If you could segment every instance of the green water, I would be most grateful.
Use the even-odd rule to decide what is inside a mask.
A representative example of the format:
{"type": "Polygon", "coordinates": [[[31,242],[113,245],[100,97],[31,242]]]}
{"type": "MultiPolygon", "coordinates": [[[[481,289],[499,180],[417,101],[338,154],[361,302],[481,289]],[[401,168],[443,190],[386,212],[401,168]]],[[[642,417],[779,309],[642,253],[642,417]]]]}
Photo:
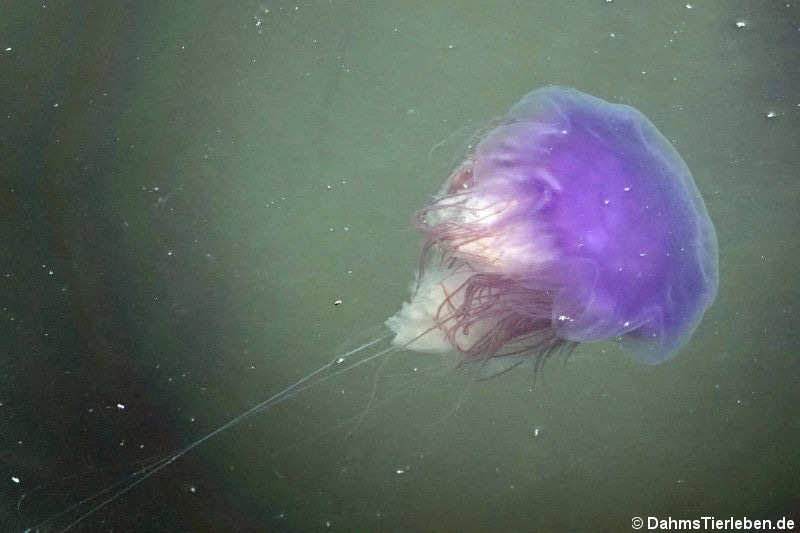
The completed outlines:
{"type": "MultiPolygon", "coordinates": [[[[401,352],[354,369],[225,431],[75,525],[73,531],[630,531],[632,516],[800,518],[800,417],[796,409],[800,376],[798,203],[800,152],[800,4],[762,1],[590,2],[313,2],[177,3],[106,2],[95,5],[7,2],[0,4],[0,220],[4,243],[0,255],[0,520],[2,531],[21,531],[49,518],[189,443],[343,352],[374,337],[408,294],[420,243],[409,222],[462,156],[472,137],[533,87],[558,83],[639,108],[674,143],[691,169],[717,229],[720,249],[720,293],[691,342],[673,362],[651,368],[628,360],[613,343],[582,346],[566,361],[551,361],[531,391],[532,373],[527,367],[479,384],[445,358],[401,352]]],[[[42,524],[41,531],[58,531],[93,507],[88,504],[42,524]]]]}

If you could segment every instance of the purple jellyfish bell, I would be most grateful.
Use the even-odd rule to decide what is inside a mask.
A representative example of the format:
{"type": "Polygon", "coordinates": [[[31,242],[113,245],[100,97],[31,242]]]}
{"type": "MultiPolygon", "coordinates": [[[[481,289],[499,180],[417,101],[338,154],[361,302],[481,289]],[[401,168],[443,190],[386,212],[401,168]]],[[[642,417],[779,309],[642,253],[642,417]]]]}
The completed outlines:
{"type": "Polygon", "coordinates": [[[426,238],[411,299],[386,324],[395,333],[394,344],[418,351],[440,352],[457,350],[465,361],[485,362],[499,356],[532,354],[538,364],[559,349],[587,342],[618,338],[636,359],[653,365],[673,357],[691,335],[714,298],[719,284],[716,233],[688,168],[676,150],[645,116],[632,107],[608,102],[573,89],[548,87],[529,92],[480,142],[448,179],[437,197],[417,214],[416,225],[426,238]]]}

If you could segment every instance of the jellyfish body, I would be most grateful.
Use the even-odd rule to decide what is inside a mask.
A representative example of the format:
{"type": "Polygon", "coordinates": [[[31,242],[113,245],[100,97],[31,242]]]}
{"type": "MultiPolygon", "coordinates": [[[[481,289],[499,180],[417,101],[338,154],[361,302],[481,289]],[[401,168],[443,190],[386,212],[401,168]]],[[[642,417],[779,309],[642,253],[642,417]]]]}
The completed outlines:
{"type": "Polygon", "coordinates": [[[457,350],[464,360],[484,361],[499,356],[529,352],[539,360],[567,345],[619,338],[637,360],[653,364],[669,359],[688,340],[715,296],[719,279],[715,230],[690,172],[680,155],[646,117],[630,106],[610,103],[573,89],[546,87],[527,94],[480,142],[452,174],[432,202],[417,214],[416,225],[426,237],[412,298],[386,324],[395,333],[394,344],[416,350],[438,352],[457,350]]]}

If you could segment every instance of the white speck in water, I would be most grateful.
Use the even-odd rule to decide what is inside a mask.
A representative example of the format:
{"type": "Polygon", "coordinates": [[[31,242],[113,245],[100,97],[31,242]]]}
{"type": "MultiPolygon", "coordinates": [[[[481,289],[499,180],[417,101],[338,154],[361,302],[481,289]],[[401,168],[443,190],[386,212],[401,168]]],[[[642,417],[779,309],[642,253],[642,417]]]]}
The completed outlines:
{"type": "Polygon", "coordinates": [[[770,119],[773,118],[777,117],[777,113],[773,111],[769,111],[766,115],[766,118],[770,119]]]}
{"type": "Polygon", "coordinates": [[[120,403],[117,403],[116,406],[119,410],[123,410],[125,409],[125,405],[120,403]]]}
{"type": "Polygon", "coordinates": [[[746,27],[747,26],[747,22],[742,20],[735,22],[735,27],[738,29],[742,29],[746,27]]]}
{"type": "Polygon", "coordinates": [[[21,480],[19,477],[15,476],[11,476],[11,478],[10,478],[13,483],[18,484],[22,481],[21,480]]]}

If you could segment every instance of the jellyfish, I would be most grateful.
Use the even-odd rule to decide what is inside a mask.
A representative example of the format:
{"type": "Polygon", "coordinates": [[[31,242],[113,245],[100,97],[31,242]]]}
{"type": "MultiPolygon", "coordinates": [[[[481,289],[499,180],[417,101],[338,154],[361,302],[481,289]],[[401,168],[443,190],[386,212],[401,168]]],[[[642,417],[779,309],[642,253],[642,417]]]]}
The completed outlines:
{"type": "Polygon", "coordinates": [[[673,358],[689,339],[715,297],[718,284],[718,253],[714,227],[690,172],[679,153],[644,115],[628,105],[614,104],[573,89],[551,86],[529,92],[481,138],[446,180],[438,193],[413,218],[424,239],[410,298],[385,322],[386,333],[339,355],[210,432],[36,526],[32,531],[70,512],[80,513],[63,531],[68,530],[219,433],[314,386],[375,359],[403,350],[458,354],[458,363],[491,368],[491,376],[531,359],[536,372],[552,354],[597,341],[618,340],[636,360],[653,365],[673,358]]]}

